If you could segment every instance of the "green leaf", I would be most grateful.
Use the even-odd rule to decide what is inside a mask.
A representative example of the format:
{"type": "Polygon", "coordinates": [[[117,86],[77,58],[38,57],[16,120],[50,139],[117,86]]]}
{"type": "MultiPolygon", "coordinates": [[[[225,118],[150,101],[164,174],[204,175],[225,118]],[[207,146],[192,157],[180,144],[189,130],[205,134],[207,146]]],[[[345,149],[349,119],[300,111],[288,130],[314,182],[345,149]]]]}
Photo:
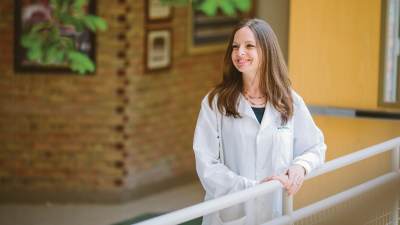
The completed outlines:
{"type": "Polygon", "coordinates": [[[73,8],[76,10],[83,10],[83,7],[86,3],[87,5],[87,0],[74,0],[73,4],[73,8]]]}
{"type": "Polygon", "coordinates": [[[243,12],[246,12],[250,10],[251,6],[251,0],[232,0],[236,7],[238,9],[243,12]]]}
{"type": "Polygon", "coordinates": [[[60,50],[56,52],[55,57],[55,62],[60,62],[60,63],[65,61],[65,52],[60,50]]]}
{"type": "Polygon", "coordinates": [[[74,49],[74,42],[71,38],[67,37],[61,37],[60,42],[60,44],[65,51],[68,51],[74,49]]]}
{"type": "Polygon", "coordinates": [[[78,32],[82,32],[84,29],[84,24],[83,20],[77,18],[68,14],[64,13],[60,14],[60,19],[64,25],[72,25],[75,29],[78,32]]]}
{"type": "Polygon", "coordinates": [[[52,27],[49,33],[49,37],[52,41],[53,42],[59,42],[60,38],[61,38],[60,31],[58,27],[52,27]]]}
{"type": "Polygon", "coordinates": [[[41,23],[37,23],[32,26],[29,32],[30,33],[35,33],[39,32],[44,29],[47,28],[49,28],[50,24],[49,26],[49,23],[45,22],[39,22],[41,23]]]}
{"type": "Polygon", "coordinates": [[[88,72],[93,72],[95,68],[94,64],[88,56],[78,51],[69,51],[67,54],[68,60],[70,60],[71,64],[71,69],[78,72],[82,74],[88,72]]]}
{"type": "Polygon", "coordinates": [[[23,34],[21,37],[21,46],[27,48],[40,45],[41,41],[40,37],[38,35],[34,34],[23,34]]]}
{"type": "Polygon", "coordinates": [[[30,48],[27,53],[27,58],[32,61],[34,61],[41,62],[42,60],[43,53],[41,48],[39,47],[32,47],[34,48],[30,48]]]}
{"type": "Polygon", "coordinates": [[[32,61],[41,62],[43,59],[43,53],[44,49],[43,48],[43,44],[45,41],[45,39],[42,33],[27,31],[29,32],[22,34],[20,42],[21,46],[27,49],[26,56],[28,60],[32,61]]]}
{"type": "Polygon", "coordinates": [[[26,48],[30,46],[33,42],[31,37],[28,35],[22,35],[21,38],[20,42],[21,46],[25,47],[26,48]]]}
{"type": "Polygon", "coordinates": [[[231,16],[235,15],[236,13],[235,9],[235,5],[229,0],[219,0],[219,5],[222,10],[224,14],[231,16]]]}
{"type": "Polygon", "coordinates": [[[218,5],[216,0],[204,0],[201,4],[200,2],[199,8],[197,9],[199,9],[205,13],[205,14],[209,16],[213,16],[215,15],[217,11],[218,5]]]}
{"type": "Polygon", "coordinates": [[[47,47],[45,53],[45,58],[44,62],[49,64],[52,63],[62,63],[64,60],[64,52],[61,50],[60,50],[58,45],[56,44],[51,44],[53,45],[49,45],[48,49],[47,47]]]}
{"type": "Polygon", "coordinates": [[[92,31],[100,30],[103,31],[107,29],[107,24],[104,20],[99,17],[91,15],[88,15],[83,17],[83,23],[92,31]]]}
{"type": "Polygon", "coordinates": [[[95,19],[97,29],[101,31],[105,31],[108,27],[107,22],[103,19],[99,17],[96,17],[96,21],[95,19]]]}
{"type": "Polygon", "coordinates": [[[164,5],[179,6],[188,5],[186,4],[190,3],[190,0],[160,0],[160,2],[164,5]]]}
{"type": "Polygon", "coordinates": [[[83,21],[87,28],[92,31],[96,31],[96,27],[95,23],[92,18],[89,17],[91,16],[85,16],[84,18],[83,16],[83,21]]]}

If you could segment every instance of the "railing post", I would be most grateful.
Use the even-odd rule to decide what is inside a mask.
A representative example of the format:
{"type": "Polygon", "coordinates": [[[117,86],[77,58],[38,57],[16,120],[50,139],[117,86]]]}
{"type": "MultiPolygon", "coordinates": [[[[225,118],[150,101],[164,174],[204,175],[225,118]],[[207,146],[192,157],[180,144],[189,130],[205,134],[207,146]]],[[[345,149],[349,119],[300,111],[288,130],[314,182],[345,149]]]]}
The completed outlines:
{"type": "Polygon", "coordinates": [[[399,169],[400,157],[400,145],[399,145],[395,147],[396,148],[392,150],[392,169],[394,172],[399,170],[400,168],[399,169]]]}
{"type": "MultiPolygon", "coordinates": [[[[393,204],[392,215],[392,219],[393,225],[397,225],[399,221],[399,195],[398,190],[395,194],[395,198],[393,199],[394,203],[393,204]]],[[[395,172],[400,172],[399,170],[400,158],[400,145],[398,145],[392,151],[392,170],[395,172]]]]}
{"type": "MultiPolygon", "coordinates": [[[[292,214],[293,210],[293,196],[289,196],[287,192],[288,191],[284,191],[283,198],[284,196],[283,205],[283,215],[286,216],[290,216],[292,214]]],[[[290,223],[290,225],[293,225],[293,223],[290,223]]]]}
{"type": "Polygon", "coordinates": [[[399,223],[399,194],[397,193],[395,193],[394,204],[393,202],[392,218],[393,225],[398,225],[399,223]]]}

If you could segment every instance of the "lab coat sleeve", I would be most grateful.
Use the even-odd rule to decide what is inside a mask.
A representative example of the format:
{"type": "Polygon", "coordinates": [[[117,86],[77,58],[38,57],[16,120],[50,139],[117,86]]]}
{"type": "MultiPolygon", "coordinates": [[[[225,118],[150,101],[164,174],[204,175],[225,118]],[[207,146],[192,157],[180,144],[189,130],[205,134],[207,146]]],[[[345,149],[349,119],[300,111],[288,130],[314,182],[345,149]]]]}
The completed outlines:
{"type": "Polygon", "coordinates": [[[302,165],[305,169],[307,174],[316,168],[324,163],[325,159],[326,145],[324,141],[324,137],[322,132],[316,125],[313,120],[310,113],[301,97],[294,93],[294,114],[293,118],[294,122],[294,157],[293,164],[302,165]]]}
{"type": "Polygon", "coordinates": [[[240,176],[232,171],[219,160],[219,143],[217,125],[216,107],[211,108],[208,104],[207,95],[202,102],[200,111],[195,131],[194,138],[193,147],[195,155],[196,165],[196,169],[201,182],[208,196],[214,198],[218,197],[257,185],[257,181],[248,179],[247,177],[240,176]]]}

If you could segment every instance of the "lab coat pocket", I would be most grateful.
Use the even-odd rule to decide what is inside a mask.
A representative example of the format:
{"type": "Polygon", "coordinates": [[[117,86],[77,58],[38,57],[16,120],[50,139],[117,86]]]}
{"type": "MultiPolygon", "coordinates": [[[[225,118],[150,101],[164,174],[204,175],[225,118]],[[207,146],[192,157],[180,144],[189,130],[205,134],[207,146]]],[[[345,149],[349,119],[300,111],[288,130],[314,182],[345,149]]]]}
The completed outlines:
{"type": "Polygon", "coordinates": [[[289,166],[293,158],[293,133],[290,127],[282,126],[278,127],[274,134],[274,148],[273,150],[275,169],[276,174],[280,174],[285,172],[285,171],[289,166]]]}
{"type": "Polygon", "coordinates": [[[217,223],[220,225],[245,225],[246,223],[246,218],[244,209],[244,205],[243,203],[238,205],[227,208],[219,211],[216,216],[217,218],[217,223]]]}

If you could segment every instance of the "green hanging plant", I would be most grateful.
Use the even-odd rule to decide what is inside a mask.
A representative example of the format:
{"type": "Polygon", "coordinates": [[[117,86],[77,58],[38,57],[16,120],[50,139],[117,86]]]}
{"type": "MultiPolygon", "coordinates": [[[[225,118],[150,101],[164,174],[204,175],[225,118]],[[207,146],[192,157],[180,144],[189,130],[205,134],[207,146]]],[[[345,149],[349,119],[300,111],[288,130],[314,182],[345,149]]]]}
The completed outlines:
{"type": "Polygon", "coordinates": [[[192,4],[195,9],[200,11],[204,13],[209,16],[214,16],[220,9],[225,15],[232,16],[237,15],[237,12],[248,12],[251,8],[251,0],[160,0],[162,3],[170,5],[183,5],[192,4]]]}
{"type": "Polygon", "coordinates": [[[71,70],[83,74],[94,71],[95,67],[94,63],[84,52],[79,50],[75,42],[74,37],[64,34],[78,34],[87,29],[93,32],[107,30],[107,23],[100,17],[88,14],[85,8],[88,4],[88,0],[49,0],[50,15],[45,20],[28,25],[23,31],[20,44],[27,50],[26,55],[27,59],[33,62],[44,64],[63,65],[67,64],[71,70]]]}

